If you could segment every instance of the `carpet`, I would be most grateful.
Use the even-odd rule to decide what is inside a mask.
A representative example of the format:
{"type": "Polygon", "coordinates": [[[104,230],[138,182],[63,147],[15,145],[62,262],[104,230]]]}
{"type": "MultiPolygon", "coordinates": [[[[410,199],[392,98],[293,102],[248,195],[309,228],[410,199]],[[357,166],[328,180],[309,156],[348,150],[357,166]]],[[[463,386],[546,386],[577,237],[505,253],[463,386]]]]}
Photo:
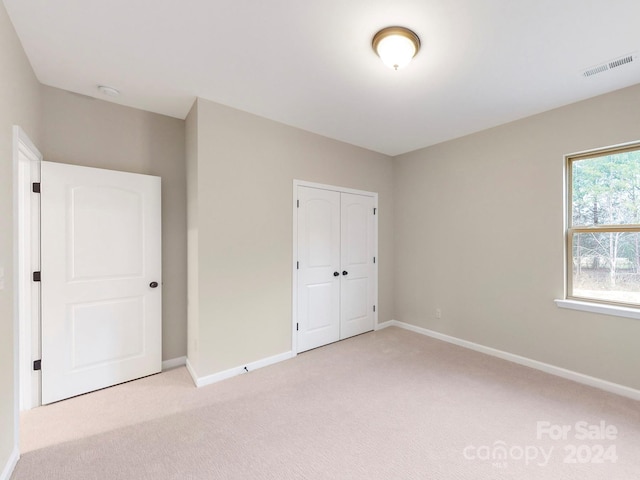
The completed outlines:
{"type": "Polygon", "coordinates": [[[396,328],[383,329],[300,354],[296,358],[199,389],[194,388],[184,367],[24,413],[21,421],[23,454],[14,472],[12,480],[169,479],[449,479],[453,480],[540,479],[640,479],[640,403],[502,360],[396,328]]]}

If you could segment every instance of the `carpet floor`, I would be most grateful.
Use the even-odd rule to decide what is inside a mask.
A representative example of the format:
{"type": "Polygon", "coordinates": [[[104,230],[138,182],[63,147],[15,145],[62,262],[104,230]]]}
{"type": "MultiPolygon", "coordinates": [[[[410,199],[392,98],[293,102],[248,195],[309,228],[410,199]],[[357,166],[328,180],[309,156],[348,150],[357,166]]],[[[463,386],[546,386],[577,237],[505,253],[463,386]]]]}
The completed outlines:
{"type": "Polygon", "coordinates": [[[21,416],[22,454],[11,480],[172,479],[351,479],[449,479],[453,480],[540,479],[640,479],[640,403],[508,362],[396,328],[383,329],[298,355],[293,359],[196,390],[184,367],[30,411],[21,416]]]}

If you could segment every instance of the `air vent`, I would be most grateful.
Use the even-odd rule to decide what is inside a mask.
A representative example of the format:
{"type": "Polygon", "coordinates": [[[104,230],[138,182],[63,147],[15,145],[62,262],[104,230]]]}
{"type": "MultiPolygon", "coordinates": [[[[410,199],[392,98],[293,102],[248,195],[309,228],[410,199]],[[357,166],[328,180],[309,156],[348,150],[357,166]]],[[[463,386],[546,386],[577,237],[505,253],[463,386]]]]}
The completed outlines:
{"type": "Polygon", "coordinates": [[[625,64],[630,63],[634,60],[634,56],[632,55],[628,55],[630,56],[623,57],[619,59],[609,62],[609,68],[615,68],[621,66],[625,64]]]}
{"type": "Polygon", "coordinates": [[[590,68],[583,72],[583,77],[590,77],[630,63],[637,61],[637,53],[627,55],[611,60],[607,62],[590,68]]]}

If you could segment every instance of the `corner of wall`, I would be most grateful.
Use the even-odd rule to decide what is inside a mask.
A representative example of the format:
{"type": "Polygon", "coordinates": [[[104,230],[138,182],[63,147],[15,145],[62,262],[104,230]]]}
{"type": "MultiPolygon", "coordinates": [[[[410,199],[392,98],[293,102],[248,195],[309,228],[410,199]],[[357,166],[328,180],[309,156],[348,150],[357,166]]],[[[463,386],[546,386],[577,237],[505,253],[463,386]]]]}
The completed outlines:
{"type": "Polygon", "coordinates": [[[15,468],[20,457],[18,447],[16,446],[3,469],[0,473],[0,480],[9,480],[15,468]]]}
{"type": "Polygon", "coordinates": [[[4,272],[4,288],[0,293],[0,372],[0,388],[4,391],[0,398],[0,469],[0,480],[8,479],[19,457],[18,440],[18,389],[17,385],[18,365],[17,327],[15,315],[16,307],[16,291],[14,287],[15,232],[14,217],[14,171],[13,152],[14,144],[12,127],[17,125],[24,129],[36,143],[40,143],[42,130],[40,85],[36,77],[8,15],[7,8],[0,2],[0,69],[2,73],[3,88],[0,92],[0,181],[0,262],[4,272]]]}
{"type": "Polygon", "coordinates": [[[187,190],[187,293],[188,300],[187,315],[187,367],[196,382],[195,372],[192,367],[197,367],[199,357],[198,353],[199,321],[199,257],[198,200],[198,100],[197,98],[185,120],[185,147],[187,190]]]}

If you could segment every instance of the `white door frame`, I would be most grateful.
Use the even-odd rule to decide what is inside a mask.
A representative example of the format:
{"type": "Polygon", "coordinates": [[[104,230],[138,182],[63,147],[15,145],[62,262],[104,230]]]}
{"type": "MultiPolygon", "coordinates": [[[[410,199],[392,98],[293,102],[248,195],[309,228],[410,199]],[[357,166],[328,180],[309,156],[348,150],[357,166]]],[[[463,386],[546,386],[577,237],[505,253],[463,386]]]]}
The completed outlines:
{"type": "Polygon", "coordinates": [[[39,284],[33,282],[31,276],[33,271],[39,270],[39,225],[40,205],[38,197],[32,193],[32,183],[40,181],[40,165],[42,155],[21,127],[13,126],[14,204],[14,307],[16,367],[16,408],[27,410],[40,405],[39,373],[32,370],[32,361],[38,354],[40,330],[40,311],[39,284]]]}
{"type": "MultiPolygon", "coordinates": [[[[378,193],[330,185],[322,184],[294,179],[293,184],[292,207],[293,229],[292,236],[293,253],[292,264],[292,345],[291,350],[294,356],[298,354],[297,335],[297,326],[298,320],[297,316],[298,298],[298,236],[297,238],[298,226],[297,214],[298,212],[298,204],[297,191],[299,186],[334,191],[341,193],[347,193],[374,197],[374,208],[377,210],[378,206],[378,193]]],[[[378,216],[377,211],[374,218],[374,249],[376,260],[374,267],[374,300],[376,307],[374,314],[374,328],[377,328],[379,307],[378,306],[378,216]]]]}

